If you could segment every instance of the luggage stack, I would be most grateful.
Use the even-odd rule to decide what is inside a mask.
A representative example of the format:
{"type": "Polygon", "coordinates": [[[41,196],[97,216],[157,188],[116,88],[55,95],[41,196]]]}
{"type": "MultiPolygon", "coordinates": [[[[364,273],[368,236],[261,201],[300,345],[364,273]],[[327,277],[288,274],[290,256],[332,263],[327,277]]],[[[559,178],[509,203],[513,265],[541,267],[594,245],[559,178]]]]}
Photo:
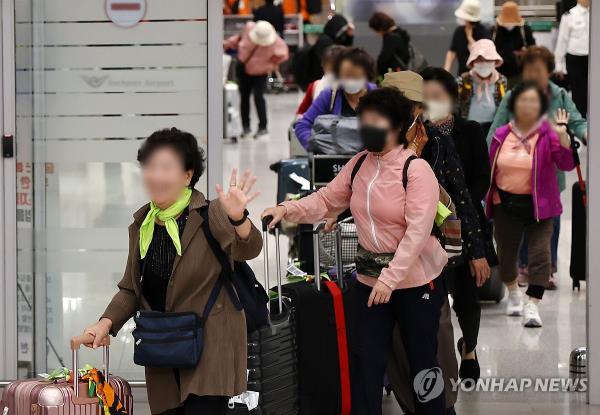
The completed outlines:
{"type": "MultiPolygon", "coordinates": [[[[338,282],[320,280],[321,271],[320,242],[323,224],[314,225],[312,232],[314,251],[314,284],[302,281],[283,285],[283,297],[289,298],[294,309],[299,373],[299,415],[349,415],[351,403],[350,388],[350,354],[348,345],[352,343],[353,298],[353,283],[350,279],[338,278],[338,282]]],[[[335,245],[336,275],[343,276],[341,234],[341,226],[335,232],[335,245]]]]}
{"type": "MultiPolygon", "coordinates": [[[[229,414],[278,415],[295,415],[299,413],[298,400],[298,383],[296,334],[294,309],[289,301],[281,297],[270,302],[270,321],[268,325],[248,334],[248,391],[254,391],[259,393],[259,406],[250,412],[244,404],[230,405],[229,414]]],[[[263,222],[263,247],[266,281],[269,287],[268,234],[267,223],[263,222]]],[[[277,290],[281,294],[281,270],[277,266],[277,290]]],[[[279,229],[276,229],[277,249],[277,259],[279,265],[279,229]]]]}

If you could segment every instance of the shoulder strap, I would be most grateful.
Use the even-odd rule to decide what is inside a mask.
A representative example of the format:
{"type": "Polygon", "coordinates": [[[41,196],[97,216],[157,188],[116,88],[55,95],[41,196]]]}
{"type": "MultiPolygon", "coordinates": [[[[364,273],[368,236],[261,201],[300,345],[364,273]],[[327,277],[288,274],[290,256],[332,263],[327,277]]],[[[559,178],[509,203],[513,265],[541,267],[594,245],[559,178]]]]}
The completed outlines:
{"type": "Polygon", "coordinates": [[[402,179],[403,185],[405,191],[407,190],[408,180],[408,171],[410,164],[413,160],[419,158],[415,155],[410,155],[405,162],[403,169],[403,175],[402,179]]]}
{"type": "Polygon", "coordinates": [[[492,35],[491,39],[494,43],[495,42],[497,34],[498,25],[497,24],[493,26],[492,31],[492,35]]]}
{"type": "Polygon", "coordinates": [[[520,26],[520,31],[522,38],[524,47],[526,48],[529,46],[528,43],[526,35],[525,24],[524,24],[520,26]]]}
{"type": "MultiPolygon", "coordinates": [[[[221,273],[209,300],[209,303],[218,284],[219,286],[225,286],[232,301],[237,310],[241,310],[242,306],[236,292],[233,287],[231,280],[233,272],[229,259],[212,233],[210,229],[209,222],[208,211],[209,205],[208,204],[197,210],[203,219],[201,227],[211,250],[221,265],[221,273]]],[[[219,293],[217,292],[214,299],[215,302],[219,293]]],[[[207,316],[205,313],[202,317],[207,316]]]]}
{"type": "Polygon", "coordinates": [[[366,154],[361,155],[354,166],[353,167],[351,174],[351,178],[350,187],[352,188],[353,183],[356,176],[361,167],[365,160],[368,154],[369,153],[364,153],[366,154]]]}
{"type": "Polygon", "coordinates": [[[337,91],[338,93],[337,87],[332,87],[331,91],[331,95],[329,108],[329,112],[332,113],[335,105],[335,101],[337,96],[337,91]]]}

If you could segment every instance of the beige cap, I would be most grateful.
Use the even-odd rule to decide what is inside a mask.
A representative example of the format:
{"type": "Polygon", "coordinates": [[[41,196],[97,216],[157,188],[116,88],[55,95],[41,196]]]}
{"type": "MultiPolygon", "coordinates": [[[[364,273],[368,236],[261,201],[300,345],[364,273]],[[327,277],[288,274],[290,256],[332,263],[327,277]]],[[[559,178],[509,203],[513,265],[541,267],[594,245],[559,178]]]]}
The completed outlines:
{"type": "Polygon", "coordinates": [[[394,87],[401,91],[409,100],[422,103],[423,101],[423,78],[417,73],[410,71],[401,71],[397,72],[389,72],[385,74],[384,79],[381,85],[383,87],[394,87]]]}

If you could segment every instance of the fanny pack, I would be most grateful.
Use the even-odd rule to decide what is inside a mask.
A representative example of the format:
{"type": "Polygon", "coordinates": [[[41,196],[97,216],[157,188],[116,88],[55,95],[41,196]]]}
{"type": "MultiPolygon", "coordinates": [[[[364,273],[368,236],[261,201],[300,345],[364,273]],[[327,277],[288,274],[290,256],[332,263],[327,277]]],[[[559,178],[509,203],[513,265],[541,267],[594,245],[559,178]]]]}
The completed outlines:
{"type": "Polygon", "coordinates": [[[506,213],[512,216],[529,222],[534,221],[534,208],[533,197],[529,194],[523,195],[510,193],[497,188],[499,194],[502,206],[506,213]]]}
{"type": "MultiPolygon", "coordinates": [[[[221,272],[210,294],[201,317],[193,312],[166,312],[141,310],[136,313],[134,320],[136,327],[132,333],[135,341],[134,346],[134,363],[141,366],[154,367],[183,368],[191,368],[196,367],[201,358],[204,342],[204,330],[206,321],[224,285],[237,309],[242,309],[231,283],[231,278],[226,268],[222,267],[221,272]]],[[[202,226],[205,236],[210,232],[208,219],[203,221],[202,226]]],[[[143,277],[145,268],[145,262],[142,271],[143,277]]],[[[142,290],[140,286],[140,294],[142,290]]]]}
{"type": "Polygon", "coordinates": [[[394,257],[395,253],[374,253],[365,249],[358,243],[355,260],[356,272],[361,275],[378,278],[384,268],[387,268],[390,262],[394,257]]]}

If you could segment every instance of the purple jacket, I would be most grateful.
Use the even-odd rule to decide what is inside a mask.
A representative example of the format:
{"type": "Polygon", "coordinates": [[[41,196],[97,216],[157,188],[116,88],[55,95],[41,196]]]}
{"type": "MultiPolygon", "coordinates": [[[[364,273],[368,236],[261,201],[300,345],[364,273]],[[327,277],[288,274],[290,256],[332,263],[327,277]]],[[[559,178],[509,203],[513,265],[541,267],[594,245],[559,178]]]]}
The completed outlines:
{"type": "MultiPolygon", "coordinates": [[[[543,121],[540,127],[538,139],[534,150],[532,176],[532,187],[535,215],[537,221],[558,216],[562,213],[562,208],[556,170],[569,171],[575,168],[572,150],[561,145],[559,138],[548,121],[543,121]]],[[[493,195],[497,188],[495,180],[496,174],[496,161],[501,148],[511,129],[509,123],[496,130],[490,145],[490,162],[492,166],[492,174],[491,185],[486,197],[486,215],[490,218],[492,217],[493,195]]]]}
{"type": "MultiPolygon", "coordinates": [[[[298,139],[304,148],[308,150],[308,142],[310,138],[313,125],[315,120],[318,116],[326,114],[341,115],[342,109],[342,100],[343,90],[338,87],[332,110],[331,108],[332,88],[325,88],[313,102],[309,108],[297,122],[295,126],[295,132],[298,139]]],[[[376,89],[376,85],[368,82],[367,89],[369,91],[376,89]]]]}

